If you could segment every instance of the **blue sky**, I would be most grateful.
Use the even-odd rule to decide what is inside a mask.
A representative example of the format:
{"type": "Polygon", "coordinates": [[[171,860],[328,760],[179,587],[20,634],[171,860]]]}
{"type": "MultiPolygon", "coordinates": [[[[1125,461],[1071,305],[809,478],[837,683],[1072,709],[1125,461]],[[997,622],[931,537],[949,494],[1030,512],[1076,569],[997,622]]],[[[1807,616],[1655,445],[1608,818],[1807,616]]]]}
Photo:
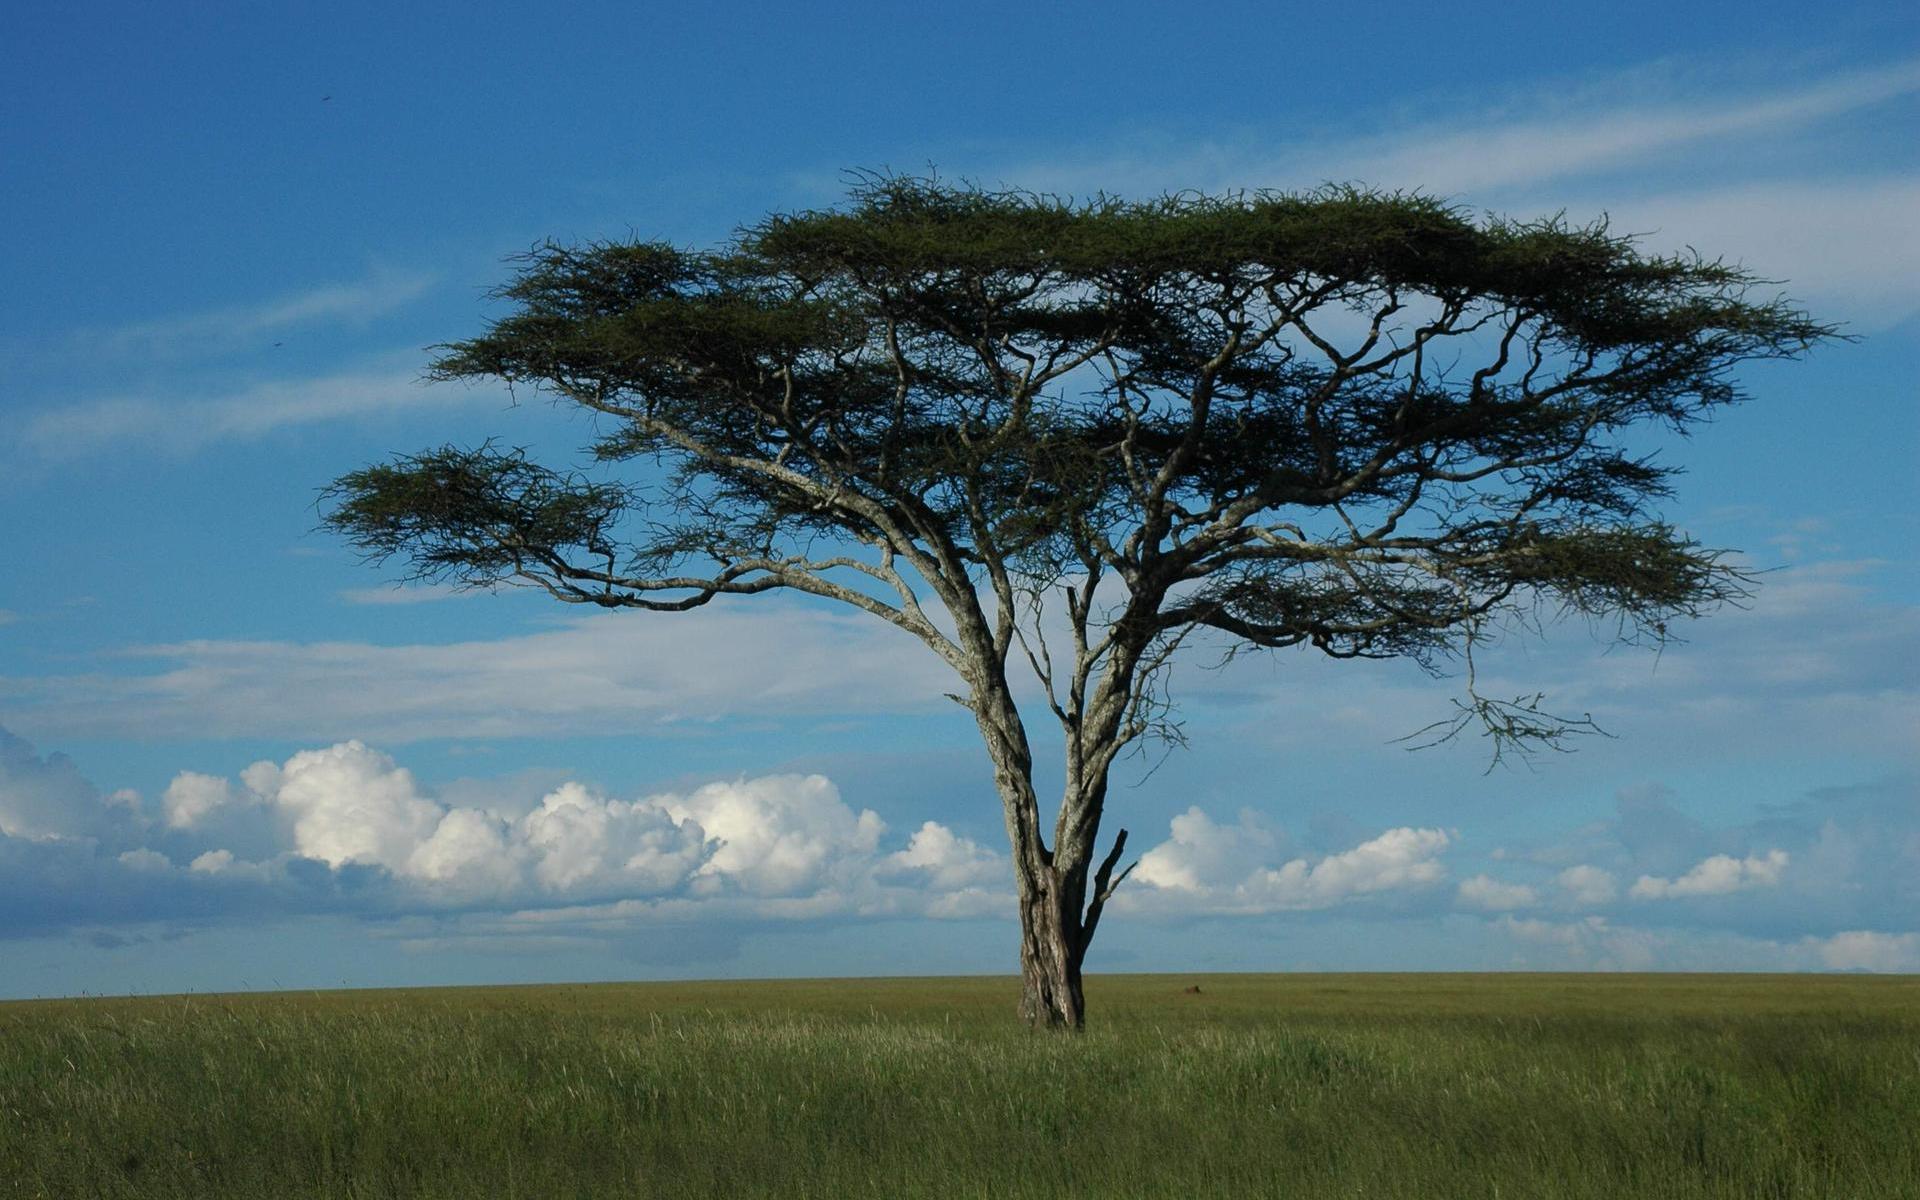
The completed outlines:
{"type": "Polygon", "coordinates": [[[1656,658],[1574,625],[1499,646],[1484,667],[1499,681],[1594,715],[1615,737],[1492,775],[1471,743],[1409,754],[1391,740],[1443,715],[1459,685],[1401,664],[1335,664],[1287,654],[1175,675],[1192,746],[1124,769],[1109,813],[1147,856],[1094,947],[1091,970],[1636,968],[1920,971],[1920,578],[1915,562],[1920,421],[1911,371],[1920,345],[1920,26],[1905,5],[1655,4],[1486,10],[1385,4],[1361,20],[1309,6],[835,6],[237,5],[78,5],[12,6],[0,20],[0,282],[0,996],[280,986],[1012,970],[1015,954],[1000,817],[976,734],[925,650],[892,630],[807,604],[751,599],[680,616],[581,616],[533,597],[405,590],[314,529],[321,485],[389,452],[490,437],[566,454],[587,430],[534,398],[418,383],[429,345],[477,333],[506,256],[539,241],[644,236],[703,246],[770,211],[834,204],[848,168],[894,168],[1069,193],[1312,187],[1329,179],[1417,189],[1520,217],[1559,211],[1742,262],[1859,340],[1744,373],[1755,401],[1662,452],[1690,469],[1666,515],[1769,575],[1752,607],[1711,616],[1656,658]]]}

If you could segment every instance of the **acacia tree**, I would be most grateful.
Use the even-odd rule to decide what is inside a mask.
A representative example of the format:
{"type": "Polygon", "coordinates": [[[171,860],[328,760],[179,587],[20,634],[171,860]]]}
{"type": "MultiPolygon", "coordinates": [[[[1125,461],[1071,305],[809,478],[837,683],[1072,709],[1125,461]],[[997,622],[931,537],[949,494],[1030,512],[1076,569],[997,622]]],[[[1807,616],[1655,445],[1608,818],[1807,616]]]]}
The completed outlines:
{"type": "MultiPolygon", "coordinates": [[[[1670,470],[1622,445],[1630,426],[1681,428],[1742,397],[1730,372],[1742,360],[1793,356],[1832,332],[1779,300],[1751,300],[1756,279],[1719,261],[1646,255],[1604,226],[1473,217],[1430,197],[1350,189],[1083,202],[888,176],[862,178],[843,208],[770,217],[711,253],[646,242],[537,247],[498,295],[513,307],[481,336],[439,348],[434,378],[531,384],[597,416],[592,467],[559,472],[494,446],[434,449],[342,476],[324,520],[372,557],[404,556],[416,577],[536,585],[564,602],[664,612],[785,588],[850,605],[915,635],[954,670],[992,760],[1018,891],[1024,1018],[1037,1025],[1082,1025],[1081,964],[1122,872],[1126,830],[1097,853],[1110,773],[1122,749],[1156,733],[1175,737],[1162,675],[1182,641],[1204,630],[1234,649],[1305,646],[1337,658],[1408,657],[1431,669],[1470,650],[1489,622],[1551,609],[1611,618],[1619,638],[1666,637],[1667,623],[1742,594],[1739,572],[1646,510],[1667,493],[1670,470]],[[1064,736],[1065,789],[1047,829],[1014,676],[1030,667],[1064,736]]],[[[1557,719],[1533,700],[1483,697],[1469,676],[1450,733],[1478,724],[1499,749],[1553,743],[1585,722],[1557,719]]]]}

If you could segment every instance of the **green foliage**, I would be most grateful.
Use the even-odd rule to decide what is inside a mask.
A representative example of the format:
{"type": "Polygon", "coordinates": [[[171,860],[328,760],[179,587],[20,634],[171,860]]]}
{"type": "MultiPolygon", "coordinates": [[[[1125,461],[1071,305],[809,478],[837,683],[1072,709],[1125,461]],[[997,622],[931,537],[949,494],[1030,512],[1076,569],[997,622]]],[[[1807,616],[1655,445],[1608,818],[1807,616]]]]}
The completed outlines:
{"type": "Polygon", "coordinates": [[[324,522],[378,560],[403,552],[412,555],[419,576],[453,576],[478,585],[498,581],[557,552],[573,549],[604,557],[612,554],[611,530],[630,502],[626,489],[554,473],[528,461],[522,452],[497,453],[488,445],[469,451],[449,446],[347,474],[327,493],[335,502],[324,522]]]}
{"type": "Polygon", "coordinates": [[[1909,976],[1367,976],[1090,977],[1103,1020],[1080,1038],[1035,1038],[1004,1023],[1018,987],[1009,979],[625,985],[0,1004],[0,1197],[517,1196],[1109,1197],[1304,1196],[1591,1198],[1910,1197],[1920,1194],[1920,982],[1909,976]]]}

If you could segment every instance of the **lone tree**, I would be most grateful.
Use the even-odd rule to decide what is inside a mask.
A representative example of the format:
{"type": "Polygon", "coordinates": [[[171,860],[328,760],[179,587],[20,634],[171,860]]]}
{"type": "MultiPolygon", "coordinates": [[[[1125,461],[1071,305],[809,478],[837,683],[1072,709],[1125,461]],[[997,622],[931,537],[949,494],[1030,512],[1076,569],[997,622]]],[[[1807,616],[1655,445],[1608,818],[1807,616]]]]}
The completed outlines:
{"type": "MultiPolygon", "coordinates": [[[[711,253],[646,242],[537,247],[498,295],[514,307],[480,337],[441,347],[432,377],[532,384],[598,416],[591,473],[552,470],[492,445],[438,448],[344,475],[331,488],[324,522],[375,559],[403,555],[417,577],[537,585],[566,603],[680,612],[721,597],[791,589],[851,605],[915,635],[954,670],[994,766],[1018,891],[1024,1018],[1039,1026],[1083,1024],[1082,961],[1123,871],[1124,829],[1102,857],[1096,845],[1116,755],[1154,733],[1178,739],[1162,683],[1173,653],[1196,630],[1224,636],[1227,650],[1307,646],[1336,658],[1408,657],[1429,668],[1470,652],[1489,623],[1549,609],[1606,617],[1620,639],[1665,638],[1669,621],[1744,594],[1738,571],[1647,511],[1673,472],[1622,445],[1629,427],[1659,423],[1677,430],[1742,397],[1731,371],[1741,361],[1795,356],[1833,331],[1779,300],[1751,300],[1758,279],[1717,261],[1647,255],[1602,225],[1479,219],[1430,197],[1353,189],[1082,201],[879,175],[861,179],[842,209],[772,216],[711,253]],[[1065,790],[1048,831],[1012,677],[1030,666],[1064,735],[1065,790]],[[613,469],[639,459],[658,466],[623,484],[613,469]]],[[[1557,719],[1537,702],[1481,696],[1467,687],[1442,736],[1479,726],[1499,749],[1551,745],[1586,722],[1557,719]]]]}

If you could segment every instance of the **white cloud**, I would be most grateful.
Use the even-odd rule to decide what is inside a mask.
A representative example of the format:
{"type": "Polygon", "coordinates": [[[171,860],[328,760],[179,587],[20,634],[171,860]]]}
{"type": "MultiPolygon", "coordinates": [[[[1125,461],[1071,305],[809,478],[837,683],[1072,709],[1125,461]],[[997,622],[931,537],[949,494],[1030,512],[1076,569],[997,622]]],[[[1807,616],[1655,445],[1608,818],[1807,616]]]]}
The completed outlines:
{"type": "Polygon", "coordinates": [[[41,758],[30,743],[0,728],[0,836],[35,840],[100,836],[114,826],[137,823],[137,815],[117,802],[103,803],[96,788],[80,774],[70,759],[56,752],[41,758]]]}
{"type": "Polygon", "coordinates": [[[438,805],[421,795],[412,774],[385,755],[355,740],[320,750],[299,751],[270,777],[256,764],[254,781],[271,783],[271,801],[292,818],[293,851],[336,867],[349,863],[377,865],[400,873],[418,846],[433,834],[444,814],[438,805]]]}
{"type": "Polygon", "coordinates": [[[1313,861],[1297,857],[1277,867],[1256,866],[1243,872],[1247,855],[1237,843],[1236,831],[1224,830],[1196,807],[1172,820],[1172,837],[1144,854],[1133,878],[1156,889],[1151,899],[1123,890],[1117,896],[1131,912],[1151,912],[1172,910],[1254,914],[1329,907],[1362,896],[1396,890],[1422,888],[1444,880],[1447,870],[1436,858],[1452,841],[1448,833],[1437,829],[1394,828],[1351,849],[1313,861]]]}
{"type": "MultiPolygon", "coordinates": [[[[1920,177],[1865,164],[1872,174],[1847,177],[1826,166],[1792,175],[1793,149],[1817,147],[1824,131],[1845,120],[1865,126],[1879,108],[1920,95],[1920,60],[1789,84],[1704,86],[1656,65],[1593,80],[1539,82],[1497,107],[1432,119],[1390,121],[1392,133],[1313,142],[1286,131],[1258,131],[1236,141],[1206,140],[1180,130],[1161,144],[1019,165],[991,174],[1029,186],[1085,195],[1102,189],[1137,195],[1181,189],[1301,188],[1332,179],[1469,199],[1519,214],[1565,211],[1580,221],[1611,213],[1615,230],[1651,233],[1645,245],[1665,252],[1694,247],[1707,255],[1742,262],[1767,278],[1788,280],[1790,293],[1824,319],[1848,321],[1855,330],[1887,328],[1920,310],[1920,236],[1912,219],[1920,177]],[[1603,193],[1565,182],[1612,173],[1603,193]]],[[[1433,97],[1424,107],[1444,111],[1449,98],[1433,97]]]]}
{"type": "Polygon", "coordinates": [[[166,669],[148,675],[84,675],[0,680],[0,695],[33,712],[37,724],[69,736],[150,737],[352,737],[374,728],[389,745],[428,737],[483,738],[552,734],[623,733],[728,717],[925,711],[950,705],[941,695],[956,686],[951,671],[920,643],[881,621],[831,606],[756,598],[678,614],[616,613],[572,619],[556,629],[496,640],[433,645],[202,641],[137,648],[126,659],[162,661],[166,669]]]}
{"type": "Polygon", "coordinates": [[[1507,914],[1489,923],[1490,927],[1510,937],[1519,950],[1509,965],[1528,968],[1627,971],[1666,970],[1806,971],[1833,970],[1903,973],[1920,971],[1920,933],[1889,933],[1857,930],[1790,940],[1756,937],[1730,931],[1671,928],[1654,929],[1616,926],[1600,915],[1564,922],[1517,918],[1507,914]]]}
{"type": "Polygon", "coordinates": [[[1619,94],[1584,97],[1546,117],[1511,120],[1501,116],[1409,129],[1371,147],[1358,147],[1331,157],[1324,177],[1362,179],[1384,185],[1449,193],[1513,187],[1641,164],[1662,155],[1705,142],[1757,135],[1780,135],[1920,92],[1920,61],[1844,75],[1806,86],[1732,98],[1679,98],[1649,104],[1619,94]]]}
{"type": "Polygon", "coordinates": [[[880,874],[882,878],[922,877],[937,891],[960,891],[1001,883],[1009,875],[1008,865],[1003,857],[929,819],[913,834],[906,849],[888,855],[882,860],[880,874]]]}
{"type": "MultiPolygon", "coordinates": [[[[1361,180],[1384,187],[1416,188],[1444,194],[1514,188],[1655,163],[1677,152],[1739,139],[1782,139],[1920,92],[1920,62],[1911,61],[1788,86],[1743,90],[1730,82],[1704,92],[1645,66],[1577,84],[1558,79],[1536,83],[1497,107],[1425,120],[1391,120],[1391,134],[1304,142],[1292,131],[1259,131],[1236,140],[1196,138],[1184,132],[1152,146],[1053,157],[991,173],[1026,185],[1082,195],[1102,189],[1138,194],[1183,188],[1297,187],[1322,180],[1361,180]]],[[[1430,97],[1427,111],[1449,108],[1448,97],[1430,97]]]]}
{"type": "Polygon", "coordinates": [[[835,865],[871,857],[886,826],[871,809],[855,814],[841,801],[837,788],[825,776],[780,776],[705,785],[685,797],[663,796],[653,801],[677,819],[692,822],[721,844],[696,873],[696,889],[710,893],[729,886],[757,896],[789,896],[812,891],[833,879],[835,865]]]}
{"type": "Polygon", "coordinates": [[[447,811],[436,826],[432,835],[410,853],[401,873],[430,883],[483,893],[496,893],[511,887],[517,876],[503,823],[482,811],[455,808],[447,811]]]}
{"type": "Polygon", "coordinates": [[[539,807],[514,822],[513,833],[530,854],[534,877],[542,888],[554,893],[606,891],[612,889],[649,894],[671,891],[685,883],[706,861],[712,849],[699,822],[679,818],[655,800],[627,802],[600,798],[579,783],[570,782],[548,794],[539,807]]]}
{"type": "Polygon", "coordinates": [[[1589,864],[1580,864],[1561,871],[1555,878],[1555,882],[1567,892],[1571,901],[1579,905],[1605,904],[1614,900],[1618,894],[1617,881],[1611,872],[1589,864]]]}
{"type": "MultiPolygon", "coordinates": [[[[1655,653],[1636,649],[1608,652],[1609,629],[1568,621],[1545,629],[1543,638],[1521,632],[1481,647],[1475,661],[1479,691],[1492,697],[1545,693],[1545,707],[1560,713],[1588,714],[1620,740],[1583,739],[1576,762],[1581,769],[1607,768],[1617,778],[1696,765],[1701,744],[1713,745],[1728,760],[1777,755],[1785,745],[1814,745],[1873,764],[1920,762],[1920,679],[1903,665],[1920,659],[1920,607],[1870,585],[1866,563],[1800,564],[1765,577],[1749,609],[1726,609],[1678,628],[1683,639],[1655,653]]],[[[1176,678],[1183,695],[1203,704],[1216,698],[1234,703],[1232,728],[1266,744],[1309,752],[1336,746],[1370,753],[1443,715],[1459,681],[1424,679],[1406,663],[1337,662],[1301,653],[1269,659],[1249,655],[1220,671],[1186,671],[1176,678]]],[[[1422,752],[1434,758],[1486,759],[1470,734],[1453,749],[1422,752]]],[[[1651,867],[1656,874],[1676,874],[1684,864],[1651,867]]]]}
{"type": "Polygon", "coordinates": [[[217,873],[231,868],[235,860],[232,853],[224,849],[216,849],[201,854],[192,860],[189,869],[194,872],[209,873],[217,873]]]}
{"type": "MultiPolygon", "coordinates": [[[[656,917],[798,918],[854,913],[959,917],[1006,910],[1004,859],[935,821],[924,821],[901,850],[884,851],[885,822],[872,810],[851,808],[824,775],[778,775],[713,782],[685,792],[661,793],[630,801],[607,797],[574,780],[552,788],[536,803],[468,807],[437,800],[387,754],[352,740],[245,768],[239,785],[219,777],[183,771],[166,791],[169,826],[178,837],[200,838],[201,849],[188,868],[195,875],[272,884],[292,858],[381,869],[399,886],[398,911],[434,911],[474,905],[541,911],[605,910],[608,903],[630,905],[616,921],[656,917]],[[235,812],[266,812],[276,842],[257,858],[244,858],[217,840],[233,829],[235,812]]],[[[120,866],[141,871],[172,870],[159,852],[141,848],[120,856],[120,866]]]]}
{"type": "Polygon", "coordinates": [[[1483,874],[1464,881],[1459,885],[1458,900],[1462,905],[1488,911],[1500,911],[1532,906],[1538,901],[1534,889],[1529,886],[1503,883],[1483,874]]]}
{"type": "Polygon", "coordinates": [[[185,454],[215,442],[257,439],[279,430],[353,418],[387,416],[408,410],[454,407],[484,401],[497,403],[496,393],[486,389],[421,383],[414,354],[403,365],[303,379],[271,380],[212,394],[176,396],[126,395],[91,398],[27,414],[20,424],[16,445],[20,451],[45,462],[65,462],[90,455],[106,448],[136,446],[145,451],[185,454]]]}
{"type": "MultiPolygon", "coordinates": [[[[1586,969],[1621,971],[1645,971],[1661,964],[1664,949],[1674,940],[1673,935],[1613,926],[1602,916],[1589,916],[1573,922],[1557,922],[1504,915],[1494,924],[1520,944],[1547,948],[1557,957],[1554,964],[1586,969]]],[[[1516,965],[1536,965],[1523,957],[1516,965]]]]}
{"type": "Polygon", "coordinates": [[[1870,931],[1844,931],[1823,939],[1811,939],[1810,943],[1825,966],[1835,970],[1857,970],[1906,973],[1920,971],[1920,932],[1893,934],[1870,931]]]}
{"type": "Polygon", "coordinates": [[[326,323],[362,326],[421,297],[436,282],[432,274],[381,271],[355,282],[324,286],[256,303],[131,324],[107,331],[92,331],[79,337],[90,354],[143,358],[201,356],[241,349],[258,349],[263,336],[302,326],[326,323]]]}
{"type": "Polygon", "coordinates": [[[1132,878],[1155,887],[1199,891],[1223,882],[1245,880],[1278,856],[1282,840],[1250,810],[1243,809],[1235,826],[1220,826],[1196,805],[1170,820],[1171,838],[1142,854],[1132,878]]]}
{"type": "Polygon", "coordinates": [[[1441,830],[1403,827],[1390,830],[1348,851],[1326,857],[1309,868],[1304,859],[1295,859],[1276,871],[1263,872],[1249,883],[1252,891],[1285,904],[1310,905],[1335,902],[1348,897],[1393,889],[1424,886],[1445,879],[1446,869],[1435,857],[1450,843],[1450,836],[1441,830]]]}
{"type": "Polygon", "coordinates": [[[1789,861],[1789,855],[1783,850],[1773,849],[1763,857],[1734,858],[1728,855],[1714,855],[1700,862],[1680,877],[1670,880],[1648,875],[1641,876],[1628,891],[1633,899],[1657,899],[1726,894],[1741,890],[1777,885],[1789,861]]]}
{"type": "Polygon", "coordinates": [[[1644,234],[1643,245],[1667,252],[1691,246],[1706,255],[1744,264],[1768,278],[1787,281],[1783,289],[1823,319],[1846,321],[1853,332],[1886,329],[1920,312],[1920,226],[1911,217],[1920,207],[1920,176],[1889,176],[1873,178],[1779,179],[1582,206],[1593,213],[1608,209],[1613,229],[1644,234]]]}
{"type": "Polygon", "coordinates": [[[235,794],[229,781],[224,778],[184,770],[172,780],[162,796],[162,807],[168,826],[178,829],[191,828],[213,811],[234,803],[235,794]]]}

